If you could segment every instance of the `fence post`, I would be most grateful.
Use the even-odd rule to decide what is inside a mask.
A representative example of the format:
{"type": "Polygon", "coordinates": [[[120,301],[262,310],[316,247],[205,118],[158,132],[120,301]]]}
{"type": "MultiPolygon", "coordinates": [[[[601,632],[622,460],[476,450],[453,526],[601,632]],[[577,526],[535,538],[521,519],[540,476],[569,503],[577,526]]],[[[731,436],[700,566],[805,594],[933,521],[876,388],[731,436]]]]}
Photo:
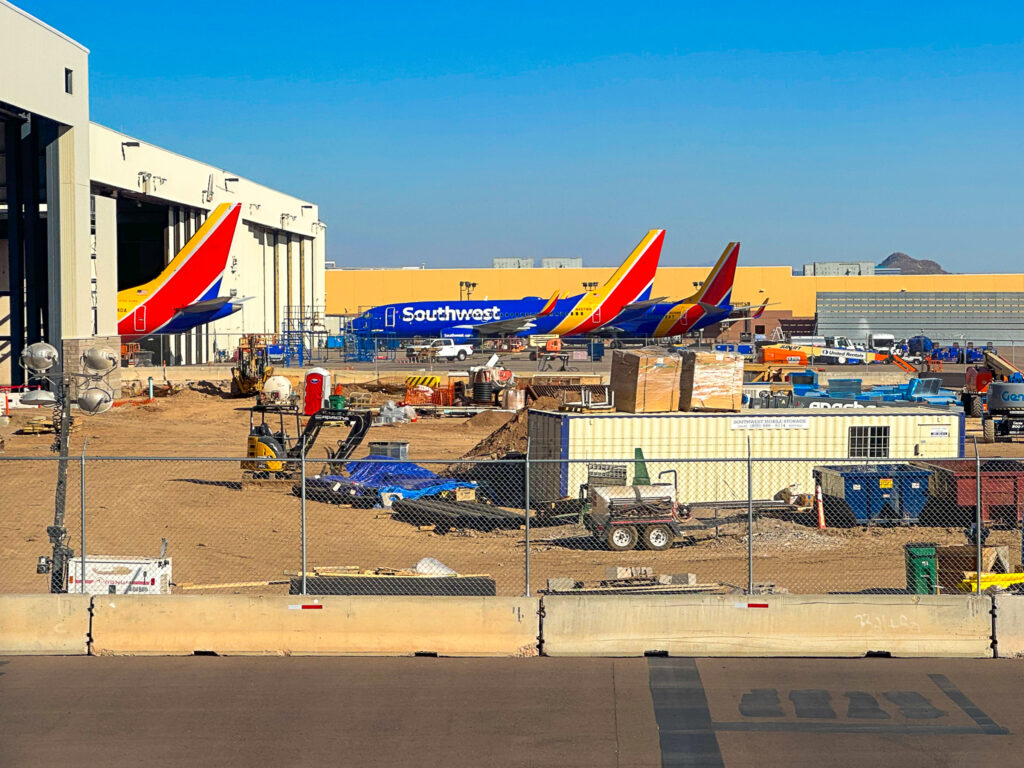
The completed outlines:
{"type": "Polygon", "coordinates": [[[307,595],[307,542],[306,519],[306,438],[303,434],[300,460],[301,472],[301,492],[300,496],[301,500],[301,595],[307,595]]]}
{"type": "Polygon", "coordinates": [[[530,481],[530,438],[527,436],[527,442],[526,453],[524,461],[524,502],[525,524],[524,561],[525,583],[525,597],[531,596],[530,581],[530,535],[531,529],[530,510],[531,504],[530,481]]]}
{"type": "Polygon", "coordinates": [[[753,594],[754,579],[753,564],[753,549],[752,545],[753,529],[752,466],[751,443],[749,435],[747,437],[747,475],[748,527],[748,594],[753,594]]]}
{"type": "Polygon", "coordinates": [[[977,444],[977,438],[973,437],[976,463],[976,504],[975,515],[976,537],[976,593],[980,595],[981,591],[982,551],[983,542],[982,527],[982,513],[981,470],[980,457],[977,444]]]}
{"type": "Polygon", "coordinates": [[[80,462],[80,553],[81,557],[80,570],[80,592],[85,593],[86,551],[86,474],[86,452],[88,437],[85,437],[80,462]]]}

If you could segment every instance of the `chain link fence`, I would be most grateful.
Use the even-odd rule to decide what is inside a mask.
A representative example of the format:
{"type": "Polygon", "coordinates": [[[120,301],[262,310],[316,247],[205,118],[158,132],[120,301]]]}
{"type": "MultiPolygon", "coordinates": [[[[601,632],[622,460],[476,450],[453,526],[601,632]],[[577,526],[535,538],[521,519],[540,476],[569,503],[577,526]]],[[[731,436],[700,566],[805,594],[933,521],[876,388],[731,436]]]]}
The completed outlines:
{"type": "Polygon", "coordinates": [[[0,593],[51,591],[115,592],[496,595],[579,593],[789,592],[793,593],[958,592],[982,588],[1008,581],[992,574],[1021,572],[1024,461],[1012,458],[874,457],[868,434],[864,456],[787,455],[720,458],[668,458],[631,455],[588,459],[527,459],[520,453],[501,458],[430,461],[376,457],[342,462],[308,459],[261,466],[237,458],[201,459],[72,456],[66,460],[66,486],[58,495],[59,458],[0,457],[0,593]],[[46,573],[61,567],[60,548],[69,549],[66,573],[46,573]],[[56,499],[63,495],[64,518],[55,521],[56,499]]]}

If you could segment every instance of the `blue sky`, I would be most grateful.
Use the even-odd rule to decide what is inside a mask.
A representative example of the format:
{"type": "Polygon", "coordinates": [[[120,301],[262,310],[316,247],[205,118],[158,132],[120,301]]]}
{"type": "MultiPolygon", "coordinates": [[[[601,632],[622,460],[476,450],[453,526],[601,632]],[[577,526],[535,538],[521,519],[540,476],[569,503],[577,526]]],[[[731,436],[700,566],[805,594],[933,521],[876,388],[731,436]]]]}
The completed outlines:
{"type": "Polygon", "coordinates": [[[790,264],[833,259],[881,260],[894,250],[937,260],[951,271],[1020,271],[1024,225],[1020,204],[1024,171],[1024,6],[1016,4],[914,3],[508,3],[197,3],[20,1],[20,6],[90,47],[92,119],[317,202],[328,228],[328,257],[343,265],[486,266],[493,256],[582,256],[587,264],[615,265],[650,227],[668,229],[662,264],[709,264],[732,238],[743,241],[742,264],[790,264]]]}

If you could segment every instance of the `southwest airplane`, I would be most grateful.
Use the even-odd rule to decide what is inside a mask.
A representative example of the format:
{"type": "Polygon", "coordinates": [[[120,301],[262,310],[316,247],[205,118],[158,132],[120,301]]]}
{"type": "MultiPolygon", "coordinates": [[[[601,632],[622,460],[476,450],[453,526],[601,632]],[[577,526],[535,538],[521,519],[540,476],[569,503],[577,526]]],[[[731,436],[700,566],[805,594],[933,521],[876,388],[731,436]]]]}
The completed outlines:
{"type": "Polygon", "coordinates": [[[562,336],[580,335],[595,331],[632,305],[649,299],[664,239],[665,230],[657,229],[649,231],[625,261],[599,290],[562,298],[557,291],[548,299],[529,297],[515,300],[432,302],[414,302],[373,307],[351,322],[352,331],[361,336],[388,334],[400,336],[450,336],[556,334],[562,336]]]}
{"type": "MultiPolygon", "coordinates": [[[[627,307],[609,323],[607,330],[615,329],[626,336],[641,336],[653,338],[662,338],[680,336],[715,324],[734,322],[746,318],[745,314],[732,318],[734,308],[731,304],[731,296],[740,246],[737,241],[727,245],[720,258],[698,291],[680,302],[641,301],[627,307]]],[[[750,318],[759,318],[767,305],[767,300],[750,318]]]]}
{"type": "Polygon", "coordinates": [[[122,339],[129,341],[157,333],[179,333],[230,315],[240,309],[242,299],[217,296],[240,214],[240,203],[219,205],[210,214],[200,228],[156,278],[146,283],[120,291],[117,296],[118,332],[122,339]]]}

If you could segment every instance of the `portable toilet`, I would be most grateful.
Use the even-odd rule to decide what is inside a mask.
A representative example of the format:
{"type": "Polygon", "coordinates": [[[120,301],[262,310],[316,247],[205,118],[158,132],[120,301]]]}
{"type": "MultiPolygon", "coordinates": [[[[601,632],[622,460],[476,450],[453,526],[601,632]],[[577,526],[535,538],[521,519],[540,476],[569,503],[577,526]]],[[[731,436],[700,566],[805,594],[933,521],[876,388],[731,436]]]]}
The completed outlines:
{"type": "Polygon", "coordinates": [[[331,391],[330,378],[330,372],[320,367],[315,367],[306,372],[303,393],[303,414],[310,417],[318,412],[323,408],[329,407],[329,398],[331,391]]]}

